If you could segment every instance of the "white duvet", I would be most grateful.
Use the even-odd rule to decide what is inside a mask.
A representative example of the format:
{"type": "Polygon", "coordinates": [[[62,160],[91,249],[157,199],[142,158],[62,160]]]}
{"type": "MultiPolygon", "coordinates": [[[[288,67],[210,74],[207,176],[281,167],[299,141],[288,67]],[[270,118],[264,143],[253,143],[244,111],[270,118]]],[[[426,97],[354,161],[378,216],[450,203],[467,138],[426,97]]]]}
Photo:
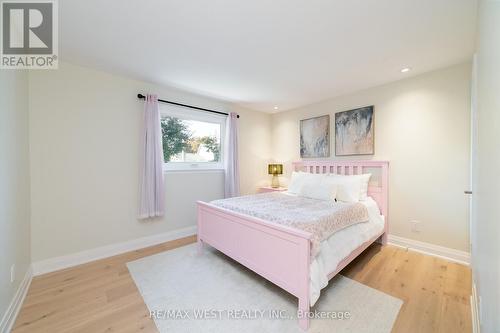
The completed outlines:
{"type": "Polygon", "coordinates": [[[315,257],[310,266],[310,303],[312,307],[319,298],[321,289],[328,285],[328,274],[336,270],[338,264],[354,250],[362,244],[372,238],[376,235],[381,233],[384,228],[384,217],[380,215],[378,205],[372,198],[368,197],[367,200],[361,201],[368,209],[369,217],[369,221],[356,224],[345,228],[331,235],[328,239],[321,242],[319,254],[315,257]]]}

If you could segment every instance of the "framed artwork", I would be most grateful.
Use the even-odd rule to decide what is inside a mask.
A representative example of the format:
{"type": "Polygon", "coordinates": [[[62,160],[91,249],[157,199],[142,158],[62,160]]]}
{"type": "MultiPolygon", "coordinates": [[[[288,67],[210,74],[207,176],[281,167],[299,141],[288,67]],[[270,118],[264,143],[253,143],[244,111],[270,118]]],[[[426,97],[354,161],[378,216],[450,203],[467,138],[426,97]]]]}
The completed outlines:
{"type": "Polygon", "coordinates": [[[365,155],[374,154],[374,106],[369,106],[342,112],[335,113],[335,156],[356,155],[365,155]]]}
{"type": "Polygon", "coordinates": [[[300,154],[301,158],[311,158],[330,157],[330,145],[329,141],[330,133],[330,116],[328,115],[308,119],[300,120],[300,154]]]}

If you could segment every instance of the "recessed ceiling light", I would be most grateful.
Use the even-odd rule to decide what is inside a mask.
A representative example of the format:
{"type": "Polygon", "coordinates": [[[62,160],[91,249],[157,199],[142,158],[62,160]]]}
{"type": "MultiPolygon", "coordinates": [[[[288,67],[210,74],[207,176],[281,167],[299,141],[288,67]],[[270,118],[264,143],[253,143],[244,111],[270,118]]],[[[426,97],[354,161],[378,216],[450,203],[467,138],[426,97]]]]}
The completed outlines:
{"type": "Polygon", "coordinates": [[[410,68],[407,67],[400,70],[402,71],[400,72],[405,73],[410,71],[410,68]]]}
{"type": "Polygon", "coordinates": [[[274,110],[278,110],[279,109],[278,106],[274,106],[274,110]]]}

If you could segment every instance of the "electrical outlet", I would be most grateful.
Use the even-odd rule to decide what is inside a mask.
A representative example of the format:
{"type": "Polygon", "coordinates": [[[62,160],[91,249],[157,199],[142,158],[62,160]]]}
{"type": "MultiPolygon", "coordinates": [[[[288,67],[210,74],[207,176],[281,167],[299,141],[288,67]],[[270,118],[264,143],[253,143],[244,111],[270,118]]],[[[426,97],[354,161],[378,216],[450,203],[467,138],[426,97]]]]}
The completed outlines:
{"type": "Polygon", "coordinates": [[[419,233],[421,230],[421,222],[417,220],[412,220],[411,222],[410,220],[411,231],[417,233],[419,233]]]}
{"type": "Polygon", "coordinates": [[[13,283],[15,280],[15,265],[14,263],[11,267],[11,269],[10,273],[11,273],[10,279],[11,281],[9,282],[13,283]]]}

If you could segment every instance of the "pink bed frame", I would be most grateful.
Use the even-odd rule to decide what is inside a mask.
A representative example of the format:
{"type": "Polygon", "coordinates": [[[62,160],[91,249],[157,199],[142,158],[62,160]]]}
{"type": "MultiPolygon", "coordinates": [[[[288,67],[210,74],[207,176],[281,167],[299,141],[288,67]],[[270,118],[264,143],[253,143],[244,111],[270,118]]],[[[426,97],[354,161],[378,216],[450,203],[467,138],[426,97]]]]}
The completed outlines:
{"type": "MultiPolygon", "coordinates": [[[[198,200],[198,244],[200,252],[204,243],[212,246],[298,298],[298,309],[300,313],[307,313],[310,309],[309,291],[310,279],[310,242],[311,234],[301,230],[280,225],[247,215],[227,210],[198,200]]],[[[328,274],[330,280],[378,238],[383,245],[387,243],[388,225],[388,171],[389,163],[385,161],[299,161],[293,163],[294,170],[315,173],[329,173],[350,175],[364,173],[364,169],[380,169],[380,178],[376,186],[371,182],[367,193],[376,201],[385,220],[385,226],[383,232],[366,242],[356,249],[338,265],[335,271],[328,274]]],[[[309,326],[309,320],[307,316],[299,317],[299,326],[306,331],[309,326]]]]}

